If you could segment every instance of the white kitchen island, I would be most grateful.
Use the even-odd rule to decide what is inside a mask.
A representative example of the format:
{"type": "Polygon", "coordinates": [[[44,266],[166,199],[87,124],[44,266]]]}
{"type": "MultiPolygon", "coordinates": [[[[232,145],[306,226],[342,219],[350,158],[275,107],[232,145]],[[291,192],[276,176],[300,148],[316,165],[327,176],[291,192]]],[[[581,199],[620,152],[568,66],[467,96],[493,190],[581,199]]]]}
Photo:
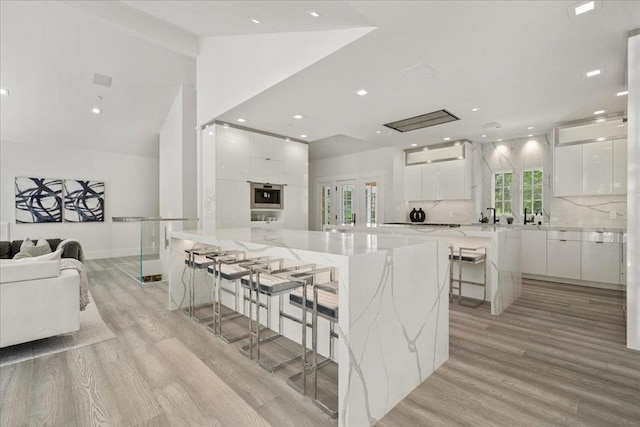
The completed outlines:
{"type": "MultiPolygon", "coordinates": [[[[491,305],[491,314],[498,315],[520,296],[522,288],[522,275],[520,269],[521,232],[519,226],[505,227],[489,225],[465,225],[458,227],[419,225],[412,225],[388,224],[378,225],[359,225],[325,226],[326,231],[354,234],[375,234],[381,236],[404,236],[429,240],[434,239],[447,246],[452,245],[456,248],[464,247],[487,246],[487,260],[485,264],[487,271],[487,300],[491,305]]],[[[466,285],[465,292],[471,287],[466,285]]]]}
{"type": "MultiPolygon", "coordinates": [[[[374,424],[448,359],[449,349],[449,302],[448,245],[438,241],[421,238],[361,233],[337,233],[291,230],[239,229],[219,229],[210,232],[196,231],[172,232],[171,237],[171,262],[169,286],[169,309],[183,308],[187,300],[183,278],[185,249],[196,246],[209,245],[245,251],[251,255],[266,255],[290,260],[294,263],[314,263],[320,266],[337,267],[339,284],[339,323],[336,328],[338,339],[336,361],[338,365],[339,426],[366,426],[374,424]]],[[[198,303],[208,302],[211,291],[201,282],[196,290],[198,303]]],[[[299,337],[292,333],[290,338],[299,342],[299,337]]],[[[288,336],[286,328],[282,333],[288,336]]]]}

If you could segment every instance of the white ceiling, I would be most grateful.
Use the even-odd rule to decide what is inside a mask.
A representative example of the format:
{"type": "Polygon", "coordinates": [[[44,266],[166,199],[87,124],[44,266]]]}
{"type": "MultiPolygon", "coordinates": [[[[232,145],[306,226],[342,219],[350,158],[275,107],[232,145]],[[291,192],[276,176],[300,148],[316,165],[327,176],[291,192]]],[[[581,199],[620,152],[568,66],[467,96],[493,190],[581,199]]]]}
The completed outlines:
{"type": "Polygon", "coordinates": [[[195,85],[195,60],[167,49],[124,31],[108,22],[59,2],[13,2],[1,1],[0,6],[0,85],[10,90],[10,96],[1,96],[0,135],[3,141],[154,156],[158,155],[158,133],[181,84],[195,85]],[[108,88],[91,83],[95,72],[113,77],[112,86],[108,88]],[[103,110],[101,115],[92,114],[90,108],[97,105],[103,110]]]}
{"type": "Polygon", "coordinates": [[[313,158],[327,157],[385,146],[407,147],[413,143],[421,145],[441,142],[444,137],[489,141],[545,133],[557,122],[592,116],[593,110],[606,109],[611,113],[626,110],[626,97],[614,96],[626,86],[626,33],[640,26],[640,1],[605,1],[601,9],[569,19],[568,1],[412,1],[128,1],[108,4],[114,11],[85,2],[80,9],[56,2],[1,2],[1,86],[11,89],[11,97],[2,97],[1,139],[35,143],[49,142],[72,146],[142,154],[157,152],[157,134],[179,84],[196,84],[194,59],[173,52],[192,53],[190,34],[201,36],[310,31],[376,26],[376,30],[217,118],[233,122],[238,117],[247,118],[246,126],[294,137],[308,134],[313,158]],[[386,123],[443,108],[460,117],[460,121],[402,134],[382,127],[386,123]],[[400,71],[423,62],[434,71],[430,78],[410,78],[400,71]],[[94,71],[114,77],[111,90],[90,83],[94,71]],[[100,94],[104,113],[97,117],[87,112],[100,94]],[[601,76],[587,79],[580,75],[597,67],[606,70],[601,76]],[[177,42],[169,46],[170,31],[162,32],[162,24],[173,27],[177,42]],[[137,25],[143,30],[154,26],[154,37],[131,30],[137,25]],[[365,87],[370,93],[362,98],[353,92],[365,87]],[[320,19],[309,16],[309,9],[321,13],[320,19]],[[497,121],[502,128],[482,126],[497,121]],[[293,114],[304,114],[303,120],[292,119],[293,114]],[[144,24],[140,16],[155,19],[144,24]],[[138,16],[125,16],[124,9],[138,16]],[[253,25],[252,17],[262,22],[253,25]]]}

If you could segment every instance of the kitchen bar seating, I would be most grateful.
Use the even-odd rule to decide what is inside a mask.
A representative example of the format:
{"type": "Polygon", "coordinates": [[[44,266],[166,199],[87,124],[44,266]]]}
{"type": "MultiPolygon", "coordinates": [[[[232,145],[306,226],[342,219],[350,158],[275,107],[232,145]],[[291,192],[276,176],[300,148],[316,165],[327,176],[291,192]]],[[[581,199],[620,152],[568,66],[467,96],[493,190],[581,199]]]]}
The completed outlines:
{"type": "Polygon", "coordinates": [[[316,405],[335,419],[338,414],[338,401],[330,403],[320,399],[318,395],[318,372],[321,367],[331,363],[334,356],[334,350],[333,339],[338,337],[334,331],[334,326],[339,320],[339,314],[338,282],[336,278],[336,268],[329,267],[317,269],[306,273],[294,275],[305,282],[304,286],[293,291],[290,295],[290,303],[302,309],[302,345],[306,347],[307,312],[311,309],[312,317],[311,327],[312,337],[312,359],[309,365],[306,354],[302,356],[301,372],[290,377],[289,384],[302,394],[306,395],[307,374],[313,373],[313,390],[312,397],[316,405]],[[328,320],[330,325],[329,342],[329,357],[319,363],[318,348],[318,317],[328,320]],[[321,280],[321,276],[328,276],[328,280],[321,280]]]}
{"type": "Polygon", "coordinates": [[[189,272],[188,281],[185,285],[187,289],[188,302],[188,306],[181,311],[196,322],[201,323],[211,320],[211,317],[202,317],[197,314],[197,310],[202,307],[196,307],[195,297],[195,283],[198,271],[206,271],[209,266],[213,264],[212,260],[205,257],[208,255],[219,255],[224,252],[218,247],[205,247],[199,248],[186,249],[187,258],[184,260],[185,268],[189,272]]]}
{"type": "Polygon", "coordinates": [[[450,264],[449,272],[450,276],[450,296],[454,297],[455,290],[457,293],[458,304],[474,307],[478,307],[484,303],[486,299],[487,277],[486,267],[485,263],[487,255],[487,246],[465,247],[460,247],[456,248],[452,245],[450,248],[449,260],[450,264]],[[478,265],[482,263],[483,271],[483,282],[463,279],[463,265],[478,265]],[[483,295],[482,299],[466,297],[463,294],[463,284],[482,287],[483,291],[483,295]],[[454,278],[454,268],[457,263],[458,270],[457,273],[458,278],[454,278]]]}
{"type": "MultiPolygon", "coordinates": [[[[213,322],[208,325],[208,329],[226,342],[231,343],[248,337],[248,334],[231,337],[224,334],[222,326],[224,322],[231,321],[243,317],[243,313],[247,313],[246,309],[240,312],[238,303],[239,289],[239,283],[240,279],[249,275],[250,271],[249,266],[255,264],[266,262],[270,258],[264,256],[252,258],[246,258],[246,254],[243,251],[241,257],[220,257],[216,259],[216,263],[208,267],[209,274],[213,276],[214,285],[213,302],[213,322]],[[232,295],[234,300],[234,312],[225,316],[222,315],[222,292],[232,295]],[[223,287],[223,280],[234,283],[234,290],[223,287]]],[[[243,303],[249,300],[246,294],[243,298],[243,303]]]]}
{"type": "Polygon", "coordinates": [[[275,363],[269,364],[261,358],[260,345],[273,341],[284,336],[279,333],[283,331],[283,319],[297,320],[284,313],[284,305],[283,296],[299,287],[304,286],[304,282],[291,278],[287,273],[301,272],[312,270],[315,266],[311,264],[307,264],[284,267],[285,260],[281,258],[276,258],[257,264],[253,262],[240,265],[250,270],[249,276],[241,279],[241,285],[249,291],[249,344],[240,347],[240,352],[248,358],[253,359],[254,346],[258,364],[269,371],[272,372],[306,354],[304,347],[298,354],[275,363]],[[279,323],[279,332],[267,337],[261,337],[260,308],[265,308],[267,313],[267,327],[271,330],[271,299],[274,295],[278,297],[279,303],[278,319],[279,323]],[[260,301],[261,294],[267,297],[266,305],[260,301]],[[256,307],[255,314],[255,320],[256,326],[254,330],[253,307],[254,303],[256,307]]]}

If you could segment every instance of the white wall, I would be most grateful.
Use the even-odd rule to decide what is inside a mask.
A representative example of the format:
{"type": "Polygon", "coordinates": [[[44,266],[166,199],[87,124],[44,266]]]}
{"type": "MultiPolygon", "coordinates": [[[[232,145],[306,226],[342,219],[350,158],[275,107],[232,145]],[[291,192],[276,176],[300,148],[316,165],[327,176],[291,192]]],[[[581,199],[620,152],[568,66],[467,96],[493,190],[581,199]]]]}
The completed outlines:
{"type": "Polygon", "coordinates": [[[640,351],[640,30],[636,30],[635,35],[629,38],[628,43],[628,110],[628,172],[627,183],[628,187],[627,198],[628,202],[627,269],[627,346],[632,349],[640,351]]]}
{"type": "Polygon", "coordinates": [[[10,239],[15,240],[26,238],[75,238],[82,243],[86,258],[101,258],[115,256],[132,255],[139,252],[139,229],[137,224],[112,223],[111,218],[115,216],[158,216],[158,158],[84,150],[54,148],[45,146],[6,142],[0,142],[0,222],[10,222],[10,239]],[[15,203],[14,180],[16,176],[23,176],[95,180],[105,182],[105,223],[71,223],[15,224],[15,203]]]}
{"type": "Polygon", "coordinates": [[[179,90],[160,131],[159,140],[159,213],[161,217],[182,217],[195,218],[197,214],[196,194],[197,170],[196,164],[197,146],[195,125],[196,119],[196,102],[195,91],[193,87],[182,86],[179,90]]]}

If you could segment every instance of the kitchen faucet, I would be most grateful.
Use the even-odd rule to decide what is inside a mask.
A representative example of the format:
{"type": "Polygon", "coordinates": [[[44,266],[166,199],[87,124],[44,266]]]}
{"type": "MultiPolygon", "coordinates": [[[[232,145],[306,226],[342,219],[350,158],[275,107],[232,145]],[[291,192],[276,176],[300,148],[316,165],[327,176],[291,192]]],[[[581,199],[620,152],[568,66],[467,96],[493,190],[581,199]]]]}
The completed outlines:
{"type": "Polygon", "coordinates": [[[496,209],[491,207],[487,208],[487,210],[493,211],[493,224],[496,224],[497,220],[496,222],[496,209]]]}
{"type": "Polygon", "coordinates": [[[527,220],[527,208],[524,208],[524,225],[528,224],[529,223],[533,223],[534,221],[533,219],[529,220],[527,220]]]}

